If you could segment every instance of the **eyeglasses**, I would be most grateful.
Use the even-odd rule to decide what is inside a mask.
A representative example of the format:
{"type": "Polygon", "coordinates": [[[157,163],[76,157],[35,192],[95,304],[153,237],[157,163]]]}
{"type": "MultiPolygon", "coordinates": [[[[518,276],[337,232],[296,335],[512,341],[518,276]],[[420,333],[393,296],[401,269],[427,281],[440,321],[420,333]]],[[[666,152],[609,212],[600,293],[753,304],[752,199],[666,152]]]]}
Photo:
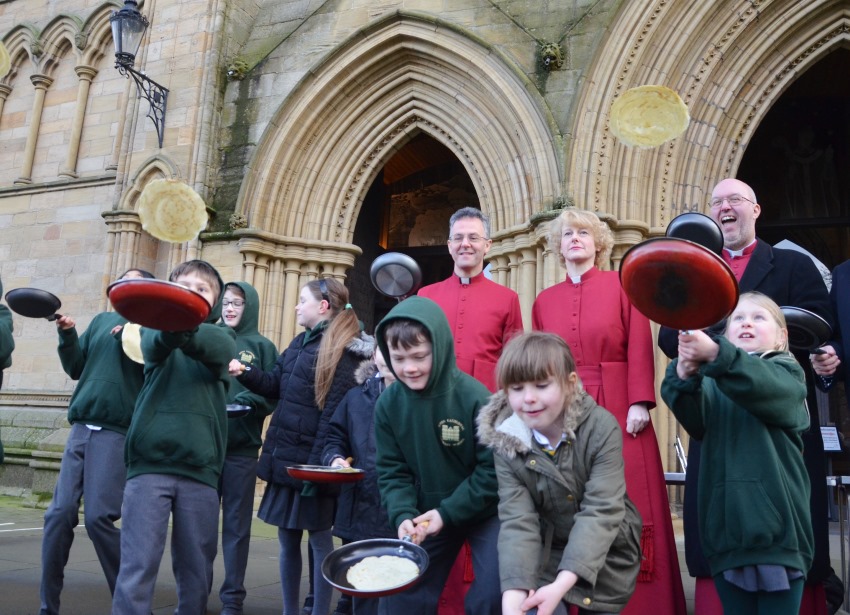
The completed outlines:
{"type": "Polygon", "coordinates": [[[733,195],[726,197],[712,199],[710,202],[710,206],[713,208],[720,208],[725,200],[730,206],[735,207],[740,205],[744,202],[754,203],[755,202],[741,195],[733,194],[733,195]]]}
{"type": "Polygon", "coordinates": [[[469,243],[474,245],[479,244],[489,239],[476,234],[464,235],[460,234],[456,234],[448,238],[450,242],[457,245],[462,244],[465,240],[469,243]]]}
{"type": "Polygon", "coordinates": [[[237,307],[243,307],[246,302],[242,299],[236,299],[232,300],[222,300],[222,306],[226,308],[230,306],[237,307]]]}

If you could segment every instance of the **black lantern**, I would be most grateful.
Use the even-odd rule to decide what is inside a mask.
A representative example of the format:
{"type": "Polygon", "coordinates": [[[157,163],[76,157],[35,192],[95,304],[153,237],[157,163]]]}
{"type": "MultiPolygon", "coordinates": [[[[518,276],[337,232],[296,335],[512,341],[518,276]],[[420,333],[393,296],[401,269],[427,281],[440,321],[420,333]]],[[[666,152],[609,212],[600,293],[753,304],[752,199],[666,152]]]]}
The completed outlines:
{"type": "Polygon", "coordinates": [[[134,60],[140,46],[142,38],[149,24],[148,19],[138,11],[136,0],[125,0],[123,8],[118,11],[113,11],[110,17],[116,60],[115,66],[122,75],[133,78],[137,86],[137,94],[139,98],[143,97],[149,102],[150,108],[147,115],[154,123],[158,136],[160,149],[162,146],[168,89],[153,81],[133,68],[134,60]]]}

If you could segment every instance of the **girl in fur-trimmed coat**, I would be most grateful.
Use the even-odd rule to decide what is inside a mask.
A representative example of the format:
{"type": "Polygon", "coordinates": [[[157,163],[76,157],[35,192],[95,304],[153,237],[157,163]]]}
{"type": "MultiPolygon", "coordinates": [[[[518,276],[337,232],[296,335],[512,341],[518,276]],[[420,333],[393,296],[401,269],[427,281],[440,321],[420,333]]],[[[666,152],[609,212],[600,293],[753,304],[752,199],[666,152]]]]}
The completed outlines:
{"type": "Polygon", "coordinates": [[[622,451],[622,436],[615,418],[582,390],[568,346],[558,335],[537,332],[520,335],[508,343],[496,368],[500,389],[478,416],[479,439],[493,449],[499,487],[499,515],[501,523],[498,546],[504,615],[517,615],[536,608],[538,615],[566,614],[569,605],[577,605],[578,613],[621,612],[633,592],[639,568],[641,517],[626,495],[622,451]]]}

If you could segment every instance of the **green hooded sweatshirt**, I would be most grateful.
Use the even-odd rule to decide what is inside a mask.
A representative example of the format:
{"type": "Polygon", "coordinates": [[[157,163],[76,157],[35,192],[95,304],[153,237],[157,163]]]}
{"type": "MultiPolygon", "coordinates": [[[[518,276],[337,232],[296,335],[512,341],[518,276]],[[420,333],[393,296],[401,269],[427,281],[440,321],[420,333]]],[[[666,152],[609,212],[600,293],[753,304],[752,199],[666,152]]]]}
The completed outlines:
{"type": "Polygon", "coordinates": [[[69,377],[78,381],[68,407],[68,422],[94,425],[124,434],[128,431],[136,400],[144,380],[143,366],[129,359],[122,349],[121,332],[113,334],[112,330],[117,326],[124,326],[128,321],[115,312],[103,312],[94,317],[80,337],[75,327],[68,329],[58,329],[59,342],[58,351],[62,367],[69,377]]]}
{"type": "Polygon", "coordinates": [[[224,284],[218,277],[220,293],[205,322],[192,331],[168,332],[143,328],[141,345],[145,363],[145,381],[138,398],[125,445],[125,463],[128,469],[127,478],[150,473],[180,475],[217,488],[225,456],[227,425],[226,406],[228,389],[232,379],[228,371],[228,363],[236,356],[235,335],[230,329],[214,325],[220,318],[224,284]]]}
{"type": "Polygon", "coordinates": [[[497,514],[498,490],[492,451],[480,443],[476,434],[476,418],[479,410],[488,400],[490,393],[484,385],[457,368],[450,328],[442,309],[430,299],[414,296],[399,302],[379,324],[375,335],[384,357],[391,357],[385,338],[386,325],[396,319],[408,319],[419,323],[429,332],[432,343],[432,368],[426,388],[415,392],[399,380],[387,389],[378,399],[375,410],[376,460],[381,497],[393,528],[397,528],[404,520],[413,518],[431,509],[437,509],[446,525],[457,527],[468,526],[497,514]]]}
{"type": "MultiPolygon", "coordinates": [[[[228,403],[252,406],[252,410],[247,416],[227,420],[227,455],[250,457],[257,458],[262,441],[261,436],[264,419],[274,410],[275,403],[260,395],[250,391],[234,378],[231,382],[228,398],[228,403]]],[[[227,285],[239,286],[245,298],[245,303],[242,315],[237,325],[230,329],[236,333],[236,357],[245,365],[259,366],[263,371],[271,370],[279,354],[273,342],[258,332],[260,298],[254,287],[245,282],[231,282],[227,285]]],[[[224,327],[229,326],[221,322],[224,327]]]]}

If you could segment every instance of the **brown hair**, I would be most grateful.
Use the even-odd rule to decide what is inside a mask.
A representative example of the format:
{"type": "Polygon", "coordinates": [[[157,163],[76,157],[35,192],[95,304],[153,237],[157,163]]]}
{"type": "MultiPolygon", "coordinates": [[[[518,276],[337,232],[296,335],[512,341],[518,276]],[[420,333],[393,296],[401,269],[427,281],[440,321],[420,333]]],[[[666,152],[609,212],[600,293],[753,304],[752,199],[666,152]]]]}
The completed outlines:
{"type": "Polygon", "coordinates": [[[604,222],[593,212],[572,207],[568,207],[556,218],[549,223],[548,234],[549,249],[558,254],[559,261],[562,267],[566,267],[565,259],[560,249],[564,226],[573,226],[580,229],[587,229],[592,233],[597,251],[594,264],[601,269],[607,268],[614,242],[613,234],[608,225],[604,222]]]}
{"type": "Polygon", "coordinates": [[[390,321],[383,330],[383,334],[388,348],[400,348],[407,350],[423,342],[431,342],[431,338],[428,330],[423,324],[417,321],[405,318],[399,318],[390,321]]]}
{"type": "Polygon", "coordinates": [[[209,262],[202,260],[196,259],[181,263],[174,268],[169,277],[169,281],[173,282],[178,278],[184,275],[194,274],[209,283],[215,294],[212,305],[216,304],[223,291],[223,284],[217,271],[209,262]]]}
{"type": "Polygon", "coordinates": [[[504,348],[496,368],[496,377],[498,385],[505,392],[511,385],[552,379],[560,383],[566,393],[564,427],[568,434],[573,437],[580,411],[577,401],[582,390],[580,383],[570,389],[569,381],[570,375],[576,371],[576,364],[567,344],[561,337],[556,334],[536,331],[520,334],[512,338],[504,348]]]}
{"type": "Polygon", "coordinates": [[[323,409],[338,365],[348,344],[360,335],[360,325],[356,315],[349,303],[349,291],[342,283],[334,279],[328,278],[308,282],[305,286],[318,301],[326,300],[329,304],[330,316],[328,326],[322,337],[317,358],[315,377],[315,401],[319,409],[323,409]]]}

